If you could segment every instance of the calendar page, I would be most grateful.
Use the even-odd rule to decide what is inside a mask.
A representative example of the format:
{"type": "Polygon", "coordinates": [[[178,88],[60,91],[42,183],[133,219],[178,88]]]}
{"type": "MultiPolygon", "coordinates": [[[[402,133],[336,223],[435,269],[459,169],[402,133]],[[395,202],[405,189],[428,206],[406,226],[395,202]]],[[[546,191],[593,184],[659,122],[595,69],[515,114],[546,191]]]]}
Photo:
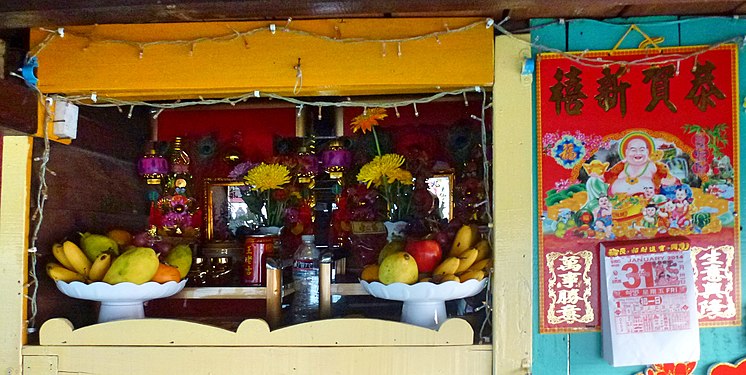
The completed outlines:
{"type": "Polygon", "coordinates": [[[694,273],[690,250],[691,244],[687,238],[673,237],[667,239],[600,243],[602,263],[602,328],[604,343],[604,357],[613,366],[646,365],[656,363],[689,362],[699,360],[699,328],[697,310],[697,292],[694,281],[694,273]]]}

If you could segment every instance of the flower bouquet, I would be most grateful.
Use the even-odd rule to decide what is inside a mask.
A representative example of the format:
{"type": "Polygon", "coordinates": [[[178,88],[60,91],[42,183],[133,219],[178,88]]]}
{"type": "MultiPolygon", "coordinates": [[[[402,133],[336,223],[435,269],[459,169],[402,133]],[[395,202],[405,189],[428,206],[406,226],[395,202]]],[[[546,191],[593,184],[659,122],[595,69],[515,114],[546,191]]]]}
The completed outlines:
{"type": "Polygon", "coordinates": [[[290,182],[290,171],[286,166],[275,163],[269,164],[261,163],[249,169],[243,177],[248,189],[244,191],[242,197],[249,209],[259,217],[259,225],[263,227],[283,227],[286,211],[286,207],[290,198],[290,193],[283,187],[290,182]]]}
{"type": "Polygon", "coordinates": [[[358,181],[365,184],[369,188],[373,185],[385,201],[387,206],[386,218],[390,221],[401,221],[407,219],[412,209],[411,205],[411,201],[413,189],[413,178],[411,173],[402,167],[405,160],[403,156],[396,154],[387,154],[374,157],[374,159],[363,166],[357,176],[358,181]]]}

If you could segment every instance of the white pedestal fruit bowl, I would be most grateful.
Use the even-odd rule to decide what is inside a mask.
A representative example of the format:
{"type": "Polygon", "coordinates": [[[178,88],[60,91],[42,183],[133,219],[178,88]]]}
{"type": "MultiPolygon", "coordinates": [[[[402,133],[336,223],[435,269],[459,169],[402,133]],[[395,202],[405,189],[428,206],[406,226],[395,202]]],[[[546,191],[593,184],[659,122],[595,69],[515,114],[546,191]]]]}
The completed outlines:
{"type": "Polygon", "coordinates": [[[410,285],[402,283],[395,283],[387,285],[379,282],[372,282],[360,281],[363,288],[371,295],[375,297],[390,300],[403,301],[401,321],[430,329],[436,329],[447,319],[445,301],[471,297],[483,290],[487,282],[487,278],[480,280],[472,279],[462,282],[450,281],[437,284],[429,282],[420,282],[410,285]]]}
{"type": "Polygon", "coordinates": [[[165,283],[149,282],[138,284],[127,282],[112,284],[101,282],[96,282],[89,284],[77,281],[70,282],[56,281],[57,288],[67,296],[75,298],[100,302],[100,306],[98,318],[99,323],[118,320],[133,319],[139,319],[144,318],[143,302],[171,296],[181,291],[185,286],[186,278],[178,282],[170,281],[165,283]]]}

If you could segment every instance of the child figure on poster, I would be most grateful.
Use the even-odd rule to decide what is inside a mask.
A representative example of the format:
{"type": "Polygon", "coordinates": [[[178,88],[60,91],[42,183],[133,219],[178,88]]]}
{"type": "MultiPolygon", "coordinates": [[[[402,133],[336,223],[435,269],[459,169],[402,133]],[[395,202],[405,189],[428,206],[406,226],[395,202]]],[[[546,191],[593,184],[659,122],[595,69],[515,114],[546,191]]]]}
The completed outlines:
{"type": "Polygon", "coordinates": [[[667,200],[658,205],[657,216],[658,227],[660,233],[666,233],[671,227],[671,214],[675,207],[673,201],[667,200]]]}
{"type": "Polygon", "coordinates": [[[680,229],[686,229],[691,225],[690,214],[690,205],[692,201],[692,192],[690,187],[684,184],[676,187],[674,200],[672,200],[673,206],[673,210],[671,214],[672,225],[680,229]]]}
{"type": "Polygon", "coordinates": [[[612,206],[608,196],[602,195],[597,200],[597,207],[593,214],[595,219],[594,228],[597,232],[603,232],[608,240],[616,238],[612,231],[613,224],[612,215],[612,206]]]}
{"type": "Polygon", "coordinates": [[[654,204],[650,203],[644,208],[642,213],[643,217],[640,224],[642,228],[657,228],[658,224],[658,220],[657,209],[654,204]]]}

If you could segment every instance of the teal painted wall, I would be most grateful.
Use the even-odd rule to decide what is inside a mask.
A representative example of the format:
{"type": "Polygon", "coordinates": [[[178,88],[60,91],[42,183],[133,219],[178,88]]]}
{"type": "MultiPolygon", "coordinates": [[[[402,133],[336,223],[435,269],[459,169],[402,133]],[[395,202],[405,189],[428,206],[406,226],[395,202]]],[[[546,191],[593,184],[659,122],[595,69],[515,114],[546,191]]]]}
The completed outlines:
{"type": "MultiPolygon", "coordinates": [[[[574,20],[562,23],[546,19],[532,20],[531,39],[534,43],[564,51],[602,50],[611,49],[624,34],[630,24],[635,23],[651,37],[664,36],[663,47],[713,44],[735,37],[744,37],[746,33],[746,20],[730,18],[684,18],[666,16],[607,20],[603,21],[585,20],[574,20]]],[[[613,368],[602,357],[601,333],[538,334],[538,273],[534,272],[534,290],[533,375],[632,375],[643,370],[643,366],[613,368]]],[[[719,328],[704,328],[700,329],[701,355],[695,374],[705,375],[711,365],[720,362],[735,362],[746,357],[746,326],[719,328]]],[[[739,54],[739,92],[741,96],[746,92],[746,49],[741,48],[739,54]]],[[[619,48],[636,48],[643,38],[637,33],[631,32],[619,48]]],[[[744,266],[744,243],[741,237],[740,255],[741,263],[741,290],[746,289],[744,266]]],[[[739,170],[740,176],[746,176],[746,149],[741,146],[739,170]]],[[[745,122],[743,109],[740,115],[740,137],[739,142],[742,146],[746,140],[745,122]]],[[[534,269],[538,271],[538,248],[535,244],[534,269]]],[[[742,294],[742,320],[746,322],[746,308],[742,294]]],[[[741,179],[741,206],[744,199],[744,180],[741,179]]],[[[533,224],[538,234],[538,217],[533,224]]],[[[534,111],[534,131],[536,128],[536,111],[534,111]]],[[[534,186],[534,197],[538,187],[534,186]]],[[[534,158],[534,169],[537,164],[534,158]]]]}

